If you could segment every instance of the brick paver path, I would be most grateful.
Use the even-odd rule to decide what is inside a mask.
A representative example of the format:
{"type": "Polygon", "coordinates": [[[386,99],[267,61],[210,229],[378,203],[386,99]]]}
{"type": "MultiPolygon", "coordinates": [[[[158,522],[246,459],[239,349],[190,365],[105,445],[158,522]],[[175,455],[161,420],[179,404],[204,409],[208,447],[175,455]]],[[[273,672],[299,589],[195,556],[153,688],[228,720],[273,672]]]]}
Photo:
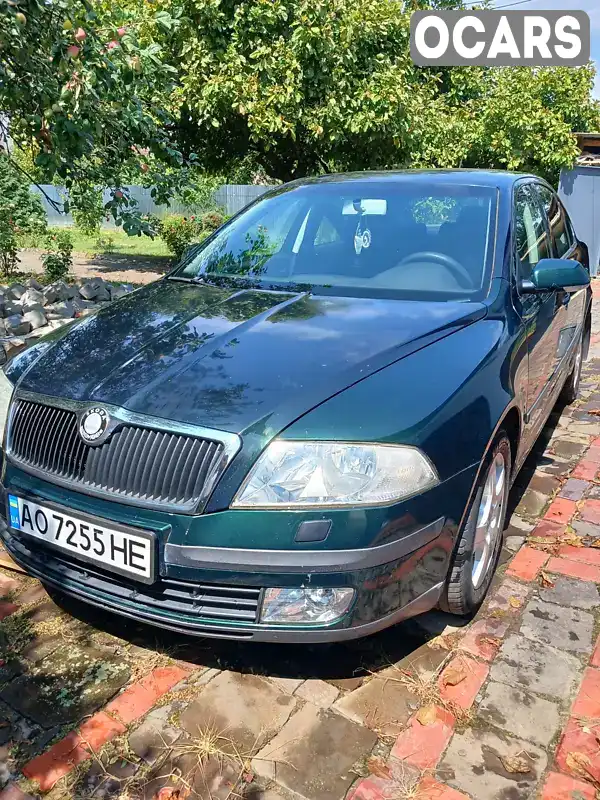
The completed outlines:
{"type": "Polygon", "coordinates": [[[513,507],[499,571],[488,599],[474,620],[463,628],[450,616],[435,611],[358,643],[328,647],[281,647],[186,639],[95,612],[81,605],[49,597],[37,581],[0,567],[0,800],[22,800],[26,797],[155,800],[247,798],[253,800],[466,800],[593,800],[600,795],[600,340],[600,315],[582,382],[581,399],[572,408],[556,409],[510,495],[513,507]]]}

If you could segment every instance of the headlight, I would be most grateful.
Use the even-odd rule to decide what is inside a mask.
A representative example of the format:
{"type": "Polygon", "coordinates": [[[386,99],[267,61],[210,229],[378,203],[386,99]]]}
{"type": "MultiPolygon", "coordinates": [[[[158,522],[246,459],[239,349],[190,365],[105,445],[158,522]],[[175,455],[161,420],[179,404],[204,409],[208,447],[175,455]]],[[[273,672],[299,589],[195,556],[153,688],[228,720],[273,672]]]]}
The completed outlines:
{"type": "Polygon", "coordinates": [[[8,413],[8,409],[13,390],[13,385],[6,376],[3,369],[0,369],[0,446],[2,445],[6,421],[8,413]]]}
{"type": "Polygon", "coordinates": [[[328,442],[307,442],[275,440],[267,448],[251,470],[232,503],[234,508],[266,508],[328,506],[386,505],[419,493],[435,485],[438,481],[435,470],[425,455],[415,448],[401,445],[365,444],[328,442]]]}
{"type": "Polygon", "coordinates": [[[332,622],[342,617],[349,608],[354,597],[354,590],[350,588],[320,588],[298,587],[296,588],[272,588],[266,589],[260,618],[260,622],[271,623],[310,623],[315,624],[332,622]]]}

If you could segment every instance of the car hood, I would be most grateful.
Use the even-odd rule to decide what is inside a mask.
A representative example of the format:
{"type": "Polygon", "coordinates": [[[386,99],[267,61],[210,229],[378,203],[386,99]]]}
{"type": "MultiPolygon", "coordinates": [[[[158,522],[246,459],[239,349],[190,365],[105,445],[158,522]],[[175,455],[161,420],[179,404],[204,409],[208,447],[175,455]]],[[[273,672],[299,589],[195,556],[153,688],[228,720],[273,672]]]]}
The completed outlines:
{"type": "Polygon", "coordinates": [[[324,400],[403,356],[484,316],[486,308],[481,303],[412,301],[315,295],[283,291],[237,290],[209,285],[185,283],[166,279],[141,289],[78,323],[50,347],[21,375],[20,389],[55,396],[118,405],[134,412],[240,433],[251,430],[272,435],[324,400]]]}

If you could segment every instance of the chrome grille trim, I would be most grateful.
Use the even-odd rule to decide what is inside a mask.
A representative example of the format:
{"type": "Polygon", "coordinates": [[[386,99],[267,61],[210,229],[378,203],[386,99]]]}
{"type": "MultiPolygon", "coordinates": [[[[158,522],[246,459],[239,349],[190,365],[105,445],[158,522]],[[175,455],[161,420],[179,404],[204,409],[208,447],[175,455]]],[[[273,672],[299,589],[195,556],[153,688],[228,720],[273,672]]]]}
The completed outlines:
{"type": "Polygon", "coordinates": [[[139,414],[108,404],[96,402],[82,402],[17,391],[13,397],[9,411],[6,436],[6,454],[9,461],[25,471],[68,488],[138,506],[152,507],[189,514],[201,512],[221,475],[241,446],[241,441],[236,434],[194,426],[139,414]],[[102,444],[87,445],[79,436],[79,419],[86,409],[101,404],[111,416],[110,433],[102,444]]]}

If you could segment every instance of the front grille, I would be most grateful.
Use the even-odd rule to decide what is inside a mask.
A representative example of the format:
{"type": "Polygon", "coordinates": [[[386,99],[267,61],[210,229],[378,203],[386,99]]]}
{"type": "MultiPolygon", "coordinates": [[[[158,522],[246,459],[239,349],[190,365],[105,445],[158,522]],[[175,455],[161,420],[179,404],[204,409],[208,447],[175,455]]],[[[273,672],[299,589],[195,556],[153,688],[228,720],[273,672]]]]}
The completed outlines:
{"type": "Polygon", "coordinates": [[[79,435],[77,414],[73,410],[16,398],[13,403],[7,442],[8,455],[17,463],[89,493],[105,495],[158,507],[188,511],[194,511],[206,497],[206,489],[212,486],[223,465],[224,446],[220,442],[123,423],[115,430],[107,441],[97,446],[86,444],[79,435]]]}
{"type": "Polygon", "coordinates": [[[64,589],[72,583],[83,599],[102,605],[102,601],[118,612],[127,613],[128,604],[135,604],[129,614],[137,619],[151,621],[177,630],[229,638],[252,638],[252,631],[233,627],[221,629],[220,624],[243,623],[252,624],[257,623],[261,588],[255,587],[213,584],[201,584],[161,578],[153,586],[142,585],[87,564],[83,564],[65,554],[56,552],[43,546],[30,549],[26,541],[12,536],[6,543],[17,559],[33,573],[64,589]],[[219,623],[219,627],[211,627],[211,623],[219,623]]]}

